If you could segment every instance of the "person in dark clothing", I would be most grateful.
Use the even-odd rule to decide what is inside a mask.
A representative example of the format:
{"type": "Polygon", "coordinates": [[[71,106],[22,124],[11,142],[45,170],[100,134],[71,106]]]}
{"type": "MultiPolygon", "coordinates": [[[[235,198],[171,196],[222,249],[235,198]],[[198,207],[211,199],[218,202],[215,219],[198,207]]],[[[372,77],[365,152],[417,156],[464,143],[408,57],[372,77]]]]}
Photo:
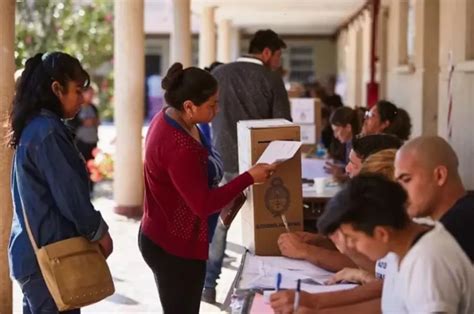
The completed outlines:
{"type": "MultiPolygon", "coordinates": [[[[67,125],[71,128],[75,135],[75,143],[79,151],[82,155],[86,163],[90,160],[94,159],[93,151],[97,148],[98,138],[98,127],[100,123],[99,113],[95,104],[93,104],[93,100],[95,92],[93,87],[90,86],[83,91],[83,103],[80,110],[75,117],[67,122],[67,125]]],[[[89,176],[89,187],[91,194],[94,186],[94,181],[91,180],[89,168],[88,170],[89,176]]]]}
{"type": "MultiPolygon", "coordinates": [[[[211,72],[219,83],[219,93],[218,100],[220,109],[212,123],[213,144],[222,157],[224,169],[224,183],[238,175],[237,122],[241,120],[283,118],[291,121],[290,107],[288,95],[281,77],[274,71],[280,66],[282,49],[287,48],[284,42],[273,30],[258,30],[250,41],[248,55],[238,58],[236,62],[221,65],[211,72]]],[[[222,223],[218,221],[212,241],[207,264],[205,285],[203,291],[202,300],[211,303],[215,302],[217,280],[220,273],[225,252],[227,229],[222,223]]]]}
{"type": "Polygon", "coordinates": [[[395,176],[399,183],[407,190],[410,201],[408,212],[411,217],[430,217],[434,220],[439,220],[456,239],[470,259],[474,262],[474,219],[474,195],[466,192],[458,171],[459,162],[455,152],[446,140],[436,136],[424,136],[413,139],[402,146],[397,154],[395,162],[395,176]]]}

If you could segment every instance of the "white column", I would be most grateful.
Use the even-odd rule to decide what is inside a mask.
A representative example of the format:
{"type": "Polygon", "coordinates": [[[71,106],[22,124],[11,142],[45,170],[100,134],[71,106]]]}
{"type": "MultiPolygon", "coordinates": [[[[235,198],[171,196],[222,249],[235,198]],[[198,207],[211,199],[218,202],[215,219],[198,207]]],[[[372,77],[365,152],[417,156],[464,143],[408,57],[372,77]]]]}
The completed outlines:
{"type": "Polygon", "coordinates": [[[216,61],[216,42],[215,19],[215,7],[204,7],[201,16],[201,21],[199,37],[199,67],[202,68],[209,66],[212,62],[216,61]]]}
{"type": "Polygon", "coordinates": [[[12,203],[10,191],[10,178],[12,151],[4,146],[3,142],[7,135],[8,129],[3,122],[7,118],[10,111],[14,92],[14,77],[15,65],[14,61],[15,25],[15,0],[2,0],[0,3],[0,101],[0,139],[1,143],[0,164],[0,266],[0,313],[12,313],[12,285],[9,274],[8,259],[8,245],[10,233],[12,217],[12,203]]]}
{"type": "Polygon", "coordinates": [[[240,30],[236,27],[232,27],[231,30],[231,40],[230,46],[231,51],[230,55],[231,61],[235,61],[241,55],[240,50],[240,30]]]}
{"type": "Polygon", "coordinates": [[[190,5],[190,0],[173,0],[173,27],[171,35],[170,67],[175,62],[181,62],[185,68],[192,65],[192,56],[191,35],[190,12],[191,12],[190,5]]]}
{"type": "Polygon", "coordinates": [[[224,63],[232,62],[231,55],[231,44],[230,40],[231,34],[231,23],[229,19],[224,19],[218,22],[218,47],[217,60],[224,63]]]}
{"type": "Polygon", "coordinates": [[[114,77],[115,81],[114,110],[114,116],[116,128],[116,146],[114,172],[114,196],[116,203],[115,212],[129,216],[140,215],[143,201],[143,181],[142,174],[143,170],[142,155],[142,130],[144,110],[144,53],[144,0],[135,0],[133,1],[115,1],[114,6],[115,15],[114,28],[114,77]]]}

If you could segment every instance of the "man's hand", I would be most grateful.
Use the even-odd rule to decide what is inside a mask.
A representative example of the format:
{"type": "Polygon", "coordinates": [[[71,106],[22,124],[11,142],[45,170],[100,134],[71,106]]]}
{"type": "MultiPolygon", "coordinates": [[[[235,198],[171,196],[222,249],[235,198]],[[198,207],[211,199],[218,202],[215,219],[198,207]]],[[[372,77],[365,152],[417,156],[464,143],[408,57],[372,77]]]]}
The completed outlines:
{"type": "Polygon", "coordinates": [[[305,259],[307,255],[307,248],[309,244],[305,243],[300,235],[293,233],[284,233],[279,236],[278,243],[279,248],[282,254],[285,256],[297,259],[305,259]]]}
{"type": "MultiPolygon", "coordinates": [[[[294,300],[295,294],[295,290],[284,290],[271,294],[270,299],[270,303],[275,313],[293,313],[294,300]]],[[[312,307],[311,300],[311,294],[304,291],[300,291],[300,301],[299,303],[300,307],[312,307]]]]}
{"type": "Polygon", "coordinates": [[[333,275],[326,283],[326,284],[330,285],[338,283],[344,281],[358,283],[363,284],[376,279],[373,275],[366,271],[361,269],[351,268],[345,268],[333,275]]]}
{"type": "Polygon", "coordinates": [[[324,171],[325,169],[326,173],[331,174],[335,181],[341,183],[347,181],[348,177],[345,171],[344,167],[328,161],[329,162],[326,162],[324,166],[324,171]]]}
{"type": "Polygon", "coordinates": [[[113,249],[113,241],[108,231],[102,236],[102,238],[97,241],[100,247],[105,258],[109,258],[107,257],[112,253],[113,249]]]}
{"type": "Polygon", "coordinates": [[[302,242],[309,244],[315,244],[316,241],[323,236],[320,235],[316,233],[313,233],[301,231],[297,231],[292,233],[294,234],[300,238],[302,242]]]}

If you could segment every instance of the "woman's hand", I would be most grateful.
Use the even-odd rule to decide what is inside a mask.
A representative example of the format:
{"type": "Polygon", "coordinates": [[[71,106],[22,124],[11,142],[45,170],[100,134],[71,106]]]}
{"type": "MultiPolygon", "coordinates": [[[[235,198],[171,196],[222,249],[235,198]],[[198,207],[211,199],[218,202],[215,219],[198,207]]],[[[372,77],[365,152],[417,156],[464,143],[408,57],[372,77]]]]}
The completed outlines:
{"type": "Polygon", "coordinates": [[[112,252],[113,250],[113,241],[108,231],[102,236],[102,238],[97,241],[100,247],[102,252],[106,259],[112,252]]]}
{"type": "Polygon", "coordinates": [[[249,173],[252,177],[254,181],[254,184],[258,184],[263,183],[273,175],[273,174],[276,169],[276,164],[257,164],[248,170],[249,173]]]}

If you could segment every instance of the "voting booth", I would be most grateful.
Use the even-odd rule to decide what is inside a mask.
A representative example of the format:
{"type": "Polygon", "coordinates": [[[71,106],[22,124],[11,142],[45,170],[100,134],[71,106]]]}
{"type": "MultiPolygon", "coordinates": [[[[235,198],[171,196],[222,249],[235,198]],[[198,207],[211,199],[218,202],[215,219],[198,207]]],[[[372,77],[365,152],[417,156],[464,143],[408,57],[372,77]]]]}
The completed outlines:
{"type": "MultiPolygon", "coordinates": [[[[281,163],[270,179],[264,183],[250,187],[247,193],[247,200],[241,210],[243,238],[244,245],[253,253],[259,255],[281,255],[276,241],[281,233],[286,232],[282,218],[283,214],[291,231],[303,231],[302,191],[301,182],[301,153],[299,149],[292,158],[281,163]]],[[[258,161],[262,154],[270,143],[277,140],[300,142],[300,127],[292,122],[282,119],[271,119],[269,120],[251,120],[241,121],[237,123],[239,162],[239,169],[241,173],[247,170],[258,161]]]]}

